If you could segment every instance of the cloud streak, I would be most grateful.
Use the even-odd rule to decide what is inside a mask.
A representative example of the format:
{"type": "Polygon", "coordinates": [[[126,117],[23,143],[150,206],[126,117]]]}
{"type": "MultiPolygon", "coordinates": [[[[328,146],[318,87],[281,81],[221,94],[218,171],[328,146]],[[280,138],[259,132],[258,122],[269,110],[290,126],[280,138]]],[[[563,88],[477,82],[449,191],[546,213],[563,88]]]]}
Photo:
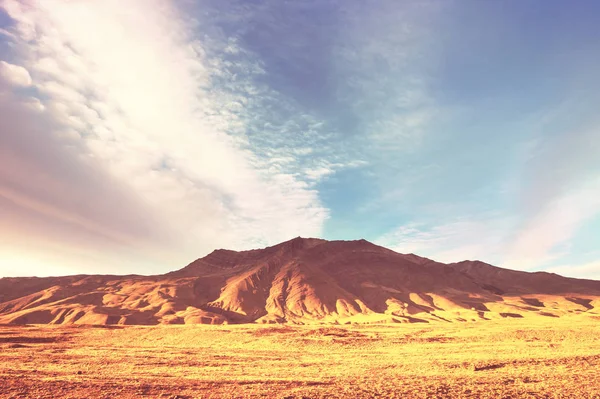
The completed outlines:
{"type": "MultiPolygon", "coordinates": [[[[66,188],[77,184],[71,172],[54,170],[53,177],[35,183],[26,169],[41,163],[36,155],[30,158],[31,164],[23,164],[21,155],[3,160],[2,169],[24,171],[18,178],[6,173],[1,183],[3,196],[20,207],[114,239],[118,230],[107,227],[122,220],[118,213],[102,213],[102,209],[113,206],[110,201],[113,186],[126,185],[129,199],[120,201],[120,208],[143,209],[147,218],[124,218],[134,234],[137,227],[151,237],[143,244],[151,248],[157,240],[176,254],[168,261],[183,263],[216,247],[247,248],[274,243],[297,235],[318,236],[327,214],[310,182],[327,174],[272,167],[279,151],[264,154],[247,147],[248,106],[265,91],[252,83],[252,74],[261,72],[252,59],[243,56],[234,67],[250,71],[234,92],[217,84],[219,76],[229,71],[224,58],[220,59],[206,49],[207,44],[195,38],[195,21],[185,19],[169,2],[155,1],[150,4],[138,2],[37,2],[30,6],[11,0],[4,2],[5,10],[15,22],[14,35],[20,61],[29,70],[45,111],[42,116],[52,128],[44,139],[52,142],[50,155],[61,159],[61,153],[77,149],[71,158],[72,168],[78,169],[92,163],[107,176],[81,184],[86,188],[72,191],[66,188]],[[80,204],[87,201],[76,196],[96,190],[97,201],[80,206],[83,216],[74,214],[78,208],[68,200],[80,204]],[[34,187],[46,191],[34,197],[26,193],[34,187]],[[45,205],[54,195],[63,199],[54,205],[45,205]]],[[[21,67],[6,67],[5,80],[22,85],[30,83],[21,67]]],[[[3,125],[2,136],[13,144],[27,127],[3,125]]],[[[234,43],[227,43],[224,53],[241,53],[234,43]]],[[[309,125],[318,122],[306,115],[309,125]]]]}

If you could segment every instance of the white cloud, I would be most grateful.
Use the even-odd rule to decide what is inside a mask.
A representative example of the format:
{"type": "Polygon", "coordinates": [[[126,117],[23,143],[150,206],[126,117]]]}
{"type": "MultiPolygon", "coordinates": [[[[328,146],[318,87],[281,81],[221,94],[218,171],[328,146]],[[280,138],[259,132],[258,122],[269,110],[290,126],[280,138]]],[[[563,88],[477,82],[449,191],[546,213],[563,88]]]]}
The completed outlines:
{"type": "MultiPolygon", "coordinates": [[[[535,217],[525,218],[514,215],[493,215],[479,214],[439,224],[428,224],[413,222],[398,228],[380,237],[376,242],[402,253],[411,252],[445,262],[452,262],[477,259],[503,267],[520,270],[538,270],[548,268],[548,264],[569,255],[569,247],[574,236],[583,223],[600,213],[600,180],[593,180],[577,189],[572,190],[542,207],[535,217]]],[[[575,268],[567,275],[578,275],[582,270],[575,268]]],[[[566,265],[560,270],[566,270],[566,265]]]]}
{"type": "Polygon", "coordinates": [[[582,223],[600,212],[600,180],[593,180],[581,188],[573,190],[553,200],[545,206],[532,218],[525,221],[524,225],[518,228],[507,250],[507,255],[503,263],[516,268],[526,268],[538,267],[563,255],[559,246],[568,243],[582,223]]]}
{"type": "Polygon", "coordinates": [[[3,35],[7,37],[8,38],[12,38],[12,39],[16,38],[16,36],[10,32],[5,29],[1,28],[0,29],[0,35],[3,35]]]}
{"type": "Polygon", "coordinates": [[[580,278],[600,280],[600,261],[593,261],[576,264],[563,264],[551,267],[546,269],[546,271],[551,272],[562,275],[568,277],[575,277],[580,278]]]}
{"type": "Polygon", "coordinates": [[[348,10],[344,15],[345,29],[343,33],[344,43],[336,47],[336,74],[339,78],[338,100],[347,105],[359,121],[367,139],[363,142],[376,152],[376,157],[391,163],[401,152],[414,151],[427,133],[432,121],[438,116],[440,110],[429,90],[430,78],[423,66],[435,63],[436,53],[433,49],[432,31],[442,13],[443,5],[433,3],[421,4],[391,2],[379,2],[376,7],[353,9],[356,5],[348,5],[348,10]]]}
{"type": "Polygon", "coordinates": [[[328,167],[324,166],[313,169],[310,169],[305,171],[305,173],[308,179],[317,181],[323,179],[323,178],[332,174],[336,171],[328,167]]]}
{"type": "Polygon", "coordinates": [[[27,97],[23,99],[22,98],[21,102],[28,107],[33,110],[39,112],[41,112],[45,110],[44,106],[38,98],[34,97],[27,97]]]}
{"type": "MultiPolygon", "coordinates": [[[[215,77],[227,71],[219,59],[208,55],[203,42],[196,39],[192,21],[186,21],[169,2],[157,0],[149,2],[91,1],[72,2],[46,1],[29,6],[9,0],[3,3],[6,11],[16,22],[16,45],[23,57],[20,61],[30,71],[40,92],[47,115],[58,126],[52,133],[66,145],[80,149],[79,159],[92,159],[122,184],[135,191],[142,202],[151,209],[158,224],[152,229],[163,230],[172,237],[168,244],[178,262],[183,262],[218,247],[246,248],[275,243],[297,235],[318,236],[328,212],[320,203],[317,192],[301,179],[297,168],[269,169],[270,157],[283,153],[261,154],[261,147],[247,146],[246,129],[249,111],[244,108],[254,97],[265,93],[249,80],[244,82],[244,90],[232,92],[215,83],[215,77]]],[[[282,156],[297,158],[288,148],[282,156]]],[[[252,60],[248,59],[245,69],[255,68],[252,60]]],[[[317,123],[307,116],[311,125],[317,123]]]]}
{"type": "Polygon", "coordinates": [[[456,219],[445,223],[430,225],[414,222],[398,228],[384,235],[376,241],[380,244],[401,253],[415,253],[419,255],[429,257],[437,261],[448,263],[466,260],[481,260],[490,262],[499,261],[502,255],[501,250],[501,243],[512,222],[509,218],[501,217],[497,215],[487,215],[477,218],[470,218],[456,219]]]}
{"type": "Polygon", "coordinates": [[[21,66],[12,64],[4,61],[0,61],[0,74],[3,80],[15,86],[26,87],[30,86],[32,84],[32,80],[28,70],[21,66]]]}

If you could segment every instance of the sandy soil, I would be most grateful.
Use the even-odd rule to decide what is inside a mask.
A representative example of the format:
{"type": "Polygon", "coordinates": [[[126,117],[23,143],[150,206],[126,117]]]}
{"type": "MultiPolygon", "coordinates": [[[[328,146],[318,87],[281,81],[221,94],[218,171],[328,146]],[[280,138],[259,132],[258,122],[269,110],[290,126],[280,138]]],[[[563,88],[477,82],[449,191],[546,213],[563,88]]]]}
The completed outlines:
{"type": "Polygon", "coordinates": [[[488,398],[600,398],[600,321],[581,318],[528,321],[513,320],[427,325],[376,325],[295,327],[248,325],[226,326],[116,326],[110,327],[70,326],[0,326],[0,398],[353,398],[436,398],[455,397],[488,398]]]}

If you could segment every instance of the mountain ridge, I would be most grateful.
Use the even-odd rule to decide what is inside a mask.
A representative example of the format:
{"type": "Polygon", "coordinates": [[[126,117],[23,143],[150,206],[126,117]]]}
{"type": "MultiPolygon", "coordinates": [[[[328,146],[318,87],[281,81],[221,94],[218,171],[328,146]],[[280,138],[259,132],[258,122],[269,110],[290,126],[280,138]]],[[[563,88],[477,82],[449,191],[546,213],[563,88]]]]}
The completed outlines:
{"type": "Polygon", "coordinates": [[[0,279],[0,323],[103,324],[210,324],[233,323],[340,323],[473,321],[519,317],[600,317],[600,281],[568,278],[549,273],[532,273],[500,268],[481,261],[467,261],[445,264],[413,254],[401,254],[363,239],[351,241],[329,241],[321,239],[297,237],[273,246],[245,251],[218,249],[178,270],[155,276],[129,275],[125,276],[91,275],[39,278],[35,277],[0,279]]]}

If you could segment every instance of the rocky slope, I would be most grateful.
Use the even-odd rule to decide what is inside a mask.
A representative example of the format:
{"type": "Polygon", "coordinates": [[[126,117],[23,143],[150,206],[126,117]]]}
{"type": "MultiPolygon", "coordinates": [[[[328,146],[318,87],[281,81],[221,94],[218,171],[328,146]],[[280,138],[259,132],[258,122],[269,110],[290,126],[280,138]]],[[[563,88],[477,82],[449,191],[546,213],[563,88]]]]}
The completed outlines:
{"type": "Polygon", "coordinates": [[[411,254],[404,255],[365,241],[328,241],[317,239],[297,238],[262,250],[240,251],[217,250],[177,271],[158,276],[77,276],[42,278],[0,278],[0,323],[105,324],[207,324],[260,322],[295,323],[448,322],[521,317],[569,317],[580,316],[600,318],[600,281],[573,279],[547,273],[528,273],[499,268],[477,261],[443,264],[411,254]]]}

